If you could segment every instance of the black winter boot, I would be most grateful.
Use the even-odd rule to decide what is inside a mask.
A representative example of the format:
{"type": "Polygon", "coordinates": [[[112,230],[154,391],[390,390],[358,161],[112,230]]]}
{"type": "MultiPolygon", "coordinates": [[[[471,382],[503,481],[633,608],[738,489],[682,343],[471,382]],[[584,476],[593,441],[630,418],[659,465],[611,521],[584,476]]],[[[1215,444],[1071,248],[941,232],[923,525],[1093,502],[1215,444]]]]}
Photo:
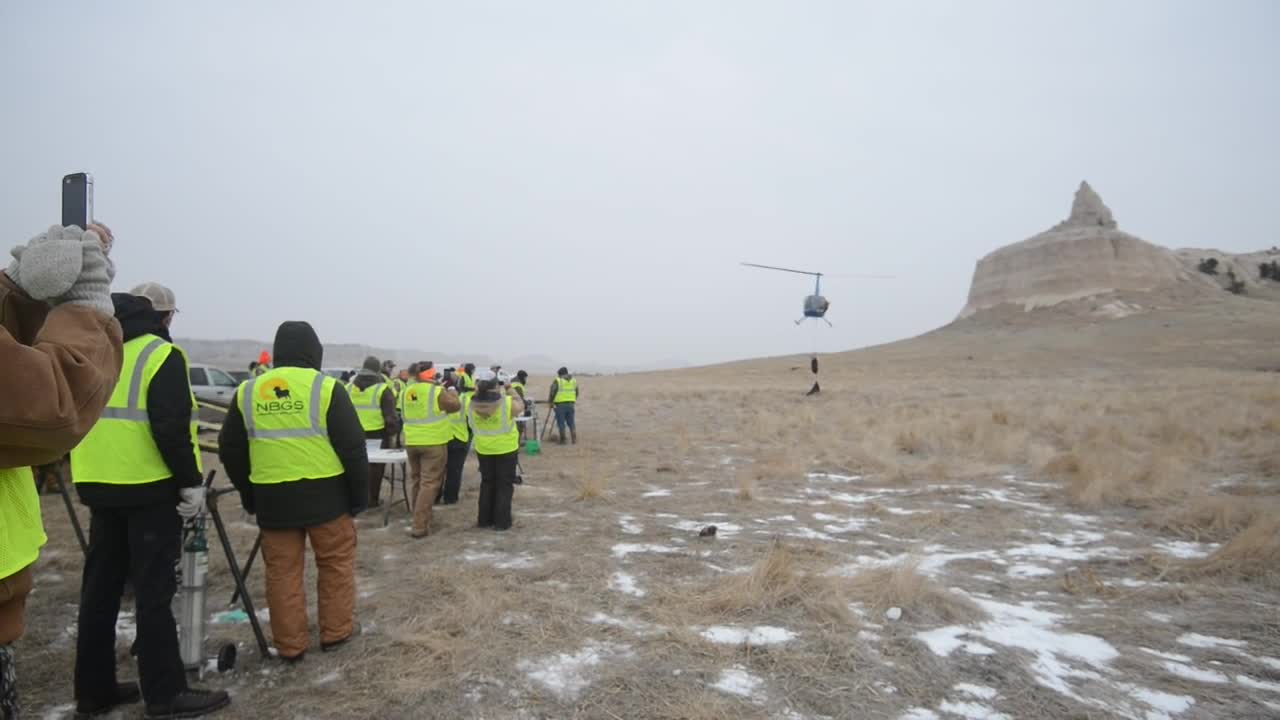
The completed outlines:
{"type": "Polygon", "coordinates": [[[114,698],[110,698],[107,702],[93,703],[82,700],[77,702],[75,716],[75,720],[86,720],[107,714],[119,706],[136,703],[141,700],[141,692],[137,682],[125,682],[117,684],[116,692],[114,698]]]}
{"type": "Polygon", "coordinates": [[[558,444],[561,445],[566,445],[566,437],[563,430],[559,431],[558,444]]]}
{"type": "Polygon", "coordinates": [[[576,429],[572,429],[574,430],[571,430],[572,444],[576,445],[578,441],[578,437],[576,431],[576,429]]]}
{"type": "Polygon", "coordinates": [[[169,720],[201,717],[230,705],[230,698],[227,692],[222,690],[215,691],[199,689],[189,689],[180,693],[167,703],[148,704],[144,716],[145,720],[169,720]]]}

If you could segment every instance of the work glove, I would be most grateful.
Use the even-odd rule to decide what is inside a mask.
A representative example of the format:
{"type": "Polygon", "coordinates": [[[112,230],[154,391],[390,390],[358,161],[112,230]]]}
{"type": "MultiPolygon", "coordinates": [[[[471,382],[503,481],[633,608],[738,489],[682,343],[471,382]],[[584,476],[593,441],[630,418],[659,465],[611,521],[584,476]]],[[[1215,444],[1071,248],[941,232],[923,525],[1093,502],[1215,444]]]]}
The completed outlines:
{"type": "Polygon", "coordinates": [[[89,306],[108,316],[113,315],[114,309],[110,297],[110,286],[115,274],[115,267],[104,249],[103,240],[96,230],[84,231],[75,226],[64,227],[55,225],[28,242],[11,250],[14,260],[7,270],[8,276],[32,298],[55,305],[67,303],[89,306]]]}
{"type": "Polygon", "coordinates": [[[205,488],[202,486],[190,487],[180,489],[181,500],[177,507],[179,515],[185,520],[192,520],[203,512],[205,505],[205,488]]]}

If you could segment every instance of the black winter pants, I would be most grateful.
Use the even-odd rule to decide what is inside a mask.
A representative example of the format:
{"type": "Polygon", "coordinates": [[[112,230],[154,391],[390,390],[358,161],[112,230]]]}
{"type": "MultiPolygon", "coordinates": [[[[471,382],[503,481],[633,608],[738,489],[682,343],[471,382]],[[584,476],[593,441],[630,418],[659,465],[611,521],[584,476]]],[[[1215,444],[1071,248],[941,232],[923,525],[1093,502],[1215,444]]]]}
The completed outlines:
{"type": "Polygon", "coordinates": [[[76,700],[92,703],[109,703],[116,697],[116,625],[126,580],[132,583],[135,594],[138,663],[142,695],[147,704],[166,703],[188,687],[179,649],[177,629],[171,606],[177,586],[174,568],[180,554],[181,522],[174,503],[141,507],[91,509],[90,540],[83,575],[79,612],[74,684],[76,700]]]}
{"type": "Polygon", "coordinates": [[[442,490],[442,501],[446,504],[453,504],[458,502],[462,481],[463,472],[466,458],[469,451],[469,443],[457,440],[451,440],[448,445],[446,471],[446,480],[442,490]]]}
{"type": "Polygon", "coordinates": [[[509,453],[500,455],[479,455],[481,481],[479,495],[478,526],[504,530],[509,529],[512,523],[512,501],[517,470],[517,451],[509,453]]]}

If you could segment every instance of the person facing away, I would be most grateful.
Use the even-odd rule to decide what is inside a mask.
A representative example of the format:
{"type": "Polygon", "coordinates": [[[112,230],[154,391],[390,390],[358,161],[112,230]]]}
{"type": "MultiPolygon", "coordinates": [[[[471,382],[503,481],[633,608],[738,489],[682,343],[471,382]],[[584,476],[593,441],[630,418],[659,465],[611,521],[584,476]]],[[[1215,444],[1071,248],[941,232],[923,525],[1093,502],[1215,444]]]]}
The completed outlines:
{"type": "Polygon", "coordinates": [[[190,385],[186,353],[173,342],[168,332],[177,310],[173,291],[156,283],[144,283],[129,293],[112,295],[116,317],[124,333],[122,374],[99,421],[71,454],[72,477],[79,497],[90,510],[90,541],[84,564],[77,627],[74,684],[78,718],[105,714],[121,703],[138,699],[137,683],[119,684],[116,671],[116,626],[125,584],[132,585],[135,603],[137,664],[146,717],[198,717],[229,705],[228,693],[189,688],[171,604],[177,589],[174,567],[180,556],[182,521],[194,519],[205,508],[202,463],[197,437],[198,408],[190,385]]]}
{"type": "MultiPolygon", "coordinates": [[[[365,359],[362,368],[352,379],[347,389],[360,421],[366,440],[378,440],[380,448],[392,448],[400,430],[400,421],[394,389],[381,372],[377,357],[370,356],[365,359]]],[[[371,463],[369,467],[369,507],[380,506],[380,491],[385,470],[385,463],[371,463]]]]}
{"type": "Polygon", "coordinates": [[[248,513],[255,515],[262,535],[262,554],[266,569],[266,588],[273,642],[281,658],[296,662],[310,649],[304,577],[306,542],[310,541],[317,569],[318,614],[321,651],[335,650],[360,631],[355,619],[355,567],[357,535],[354,518],[368,506],[369,474],[364,431],[346,390],[333,379],[320,372],[323,348],[313,328],[307,322],[289,321],[280,324],[274,342],[275,368],[240,385],[219,436],[220,458],[248,513]]]}
{"type": "Polygon", "coordinates": [[[108,255],[114,236],[103,224],[91,224],[87,231],[75,226],[54,226],[11,252],[15,260],[0,274],[0,420],[0,719],[18,718],[17,670],[13,645],[24,633],[26,600],[34,587],[33,566],[46,539],[31,467],[56,462],[75,447],[92,428],[112,394],[122,363],[122,337],[109,294],[115,268],[108,255]]]}
{"type": "Polygon", "coordinates": [[[579,397],[579,388],[576,380],[564,366],[557,371],[557,377],[551,385],[549,395],[549,402],[553,404],[559,435],[558,442],[562,445],[566,444],[565,430],[567,426],[571,434],[573,443],[577,444],[576,421],[576,403],[579,397]]]}
{"type": "MultiPolygon", "coordinates": [[[[459,412],[449,415],[452,435],[447,446],[446,469],[446,479],[440,495],[440,504],[451,505],[459,502],[464,466],[470,448],[471,434],[468,422],[468,414],[473,393],[469,391],[458,392],[459,412]]],[[[456,388],[457,380],[455,375],[444,380],[446,388],[456,388]]]]}
{"type": "Polygon", "coordinates": [[[270,352],[264,350],[260,354],[259,358],[256,364],[251,365],[252,371],[255,376],[259,376],[272,369],[271,362],[272,360],[270,352]]]}
{"type": "Polygon", "coordinates": [[[517,397],[504,391],[491,371],[481,371],[477,376],[477,391],[470,401],[468,416],[474,435],[476,452],[479,458],[481,481],[478,503],[477,527],[503,531],[512,526],[512,505],[515,483],[518,470],[519,433],[517,419],[523,411],[523,402],[517,397]]]}
{"type": "Polygon", "coordinates": [[[432,507],[438,496],[445,481],[447,467],[448,445],[455,435],[448,414],[460,412],[461,406],[457,393],[425,379],[426,372],[434,374],[434,368],[420,373],[423,381],[408,387],[400,397],[400,410],[404,424],[404,438],[411,481],[410,496],[413,501],[413,526],[407,533],[418,540],[429,535],[433,518],[432,507]]]}
{"type": "MultiPolygon", "coordinates": [[[[510,388],[521,401],[524,405],[524,411],[521,416],[529,417],[532,413],[532,404],[526,396],[528,377],[528,373],[524,370],[519,370],[510,384],[510,388]]],[[[519,429],[522,438],[527,426],[522,424],[519,429]]]]}

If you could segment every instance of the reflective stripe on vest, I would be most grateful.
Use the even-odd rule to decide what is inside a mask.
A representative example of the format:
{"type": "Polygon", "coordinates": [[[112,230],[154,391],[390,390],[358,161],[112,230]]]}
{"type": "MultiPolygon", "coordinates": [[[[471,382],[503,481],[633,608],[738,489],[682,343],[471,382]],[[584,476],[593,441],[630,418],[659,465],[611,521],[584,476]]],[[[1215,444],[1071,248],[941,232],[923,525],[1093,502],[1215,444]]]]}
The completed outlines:
{"type": "Polygon", "coordinates": [[[40,502],[30,467],[0,468],[0,582],[35,562],[39,555],[39,550],[47,541],[41,518],[40,502]]]}
{"type": "Polygon", "coordinates": [[[454,434],[448,414],[441,412],[439,408],[439,400],[440,386],[427,383],[420,383],[409,388],[402,396],[400,402],[404,424],[405,442],[406,447],[425,446],[435,446],[447,444],[454,434]]]}
{"type": "Polygon", "coordinates": [[[347,387],[350,397],[359,417],[362,429],[367,432],[377,431],[385,429],[386,425],[381,406],[383,391],[387,389],[386,383],[378,383],[361,391],[353,382],[347,387]]]}
{"type": "Polygon", "coordinates": [[[469,409],[468,415],[475,434],[475,451],[481,455],[502,455],[517,451],[519,447],[519,433],[512,414],[513,398],[507,396],[499,403],[500,411],[486,418],[476,415],[474,402],[469,409]]]}
{"type": "Polygon", "coordinates": [[[327,413],[338,383],[332,378],[309,368],[281,367],[245,382],[237,390],[236,402],[241,411],[249,444],[251,482],[255,484],[275,484],[310,479],[325,479],[340,475],[344,469],[329,440],[327,428],[327,413]]]}
{"type": "MultiPolygon", "coordinates": [[[[147,400],[152,379],[173,352],[177,352],[183,361],[183,377],[188,378],[187,357],[180,348],[154,335],[146,334],[132,339],[124,344],[121,375],[99,419],[71,454],[71,472],[74,483],[98,483],[116,485],[140,485],[168,479],[174,475],[156,445],[147,408],[147,400]]],[[[188,382],[186,391],[191,407],[190,435],[197,468],[203,472],[201,453],[198,448],[198,408],[188,382]]]]}
{"type": "Polygon", "coordinates": [[[453,438],[462,442],[468,442],[470,439],[470,432],[468,424],[471,401],[473,394],[469,392],[462,392],[459,397],[462,406],[460,412],[450,415],[450,419],[453,432],[453,438]]]}
{"type": "Polygon", "coordinates": [[[577,385],[576,380],[568,378],[559,378],[557,381],[557,393],[554,400],[555,403],[575,403],[577,398],[577,385]]]}

